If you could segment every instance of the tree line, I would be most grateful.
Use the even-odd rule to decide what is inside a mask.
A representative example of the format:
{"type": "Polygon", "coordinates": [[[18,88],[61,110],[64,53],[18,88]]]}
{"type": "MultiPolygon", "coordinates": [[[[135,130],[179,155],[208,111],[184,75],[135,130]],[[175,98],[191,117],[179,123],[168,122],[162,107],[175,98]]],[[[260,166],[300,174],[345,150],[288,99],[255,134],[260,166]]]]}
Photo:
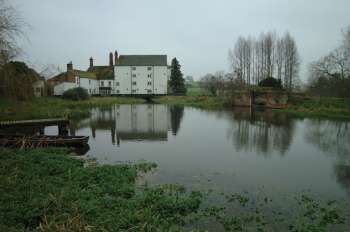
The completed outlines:
{"type": "Polygon", "coordinates": [[[12,60],[20,53],[20,49],[16,40],[24,36],[24,32],[23,30],[26,26],[18,14],[15,8],[11,6],[4,0],[0,0],[0,97],[21,100],[26,100],[32,98],[34,95],[33,83],[42,77],[34,70],[28,67],[25,63],[12,60]]]}
{"type": "Polygon", "coordinates": [[[335,49],[325,56],[316,61],[311,64],[309,68],[310,72],[308,83],[308,90],[310,94],[321,96],[340,97],[344,98],[345,97],[349,98],[350,96],[350,31],[350,26],[345,30],[344,30],[342,35],[343,39],[341,44],[335,49]]]}
{"type": "Polygon", "coordinates": [[[226,95],[231,94],[235,91],[249,86],[261,84],[265,80],[274,79],[278,86],[282,86],[290,91],[300,86],[299,73],[300,63],[300,59],[295,39],[287,32],[282,37],[278,37],[276,33],[270,32],[262,33],[257,39],[249,36],[247,38],[240,36],[237,40],[233,49],[229,49],[228,58],[231,72],[227,73],[223,71],[218,71],[213,74],[208,73],[200,79],[201,86],[213,95],[218,95],[222,94],[226,95]]]}
{"type": "Polygon", "coordinates": [[[280,37],[275,33],[271,32],[263,33],[257,38],[247,37],[247,38],[240,36],[236,42],[234,48],[229,50],[228,58],[230,66],[233,72],[237,77],[239,79],[247,85],[257,84],[264,79],[274,77],[281,81],[281,82],[285,88],[291,90],[296,87],[299,83],[298,79],[299,75],[300,59],[295,39],[291,36],[289,32],[285,33],[284,36],[280,37]]]}

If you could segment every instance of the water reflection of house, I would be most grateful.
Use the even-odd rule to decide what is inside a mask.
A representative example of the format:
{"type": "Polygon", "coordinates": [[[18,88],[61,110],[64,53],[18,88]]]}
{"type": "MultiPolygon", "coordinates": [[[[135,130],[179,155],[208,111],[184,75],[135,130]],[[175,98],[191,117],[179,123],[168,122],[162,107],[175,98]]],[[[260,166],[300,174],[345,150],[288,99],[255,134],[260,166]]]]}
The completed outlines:
{"type": "Polygon", "coordinates": [[[167,106],[161,105],[117,105],[107,108],[98,108],[92,109],[90,119],[83,119],[75,124],[74,130],[79,128],[90,127],[93,138],[96,138],[98,130],[106,131],[110,131],[111,135],[111,140],[113,144],[117,143],[119,145],[121,141],[137,140],[148,141],[166,141],[168,133],[168,122],[169,114],[167,106]]]}
{"type": "Polygon", "coordinates": [[[70,134],[74,135],[76,130],[84,128],[90,128],[91,130],[92,138],[96,138],[98,135],[97,131],[110,131],[111,135],[112,144],[118,144],[122,141],[133,141],[137,140],[148,141],[167,141],[168,137],[168,131],[172,131],[172,135],[176,136],[180,130],[180,126],[184,113],[184,107],[176,106],[170,106],[154,104],[144,104],[142,105],[117,105],[105,108],[95,108],[91,109],[91,114],[88,118],[84,118],[74,121],[70,124],[70,134]]]}
{"type": "Polygon", "coordinates": [[[157,140],[167,140],[168,124],[168,110],[166,106],[162,105],[115,105],[116,122],[117,140],[146,140],[150,141],[157,140]]]}

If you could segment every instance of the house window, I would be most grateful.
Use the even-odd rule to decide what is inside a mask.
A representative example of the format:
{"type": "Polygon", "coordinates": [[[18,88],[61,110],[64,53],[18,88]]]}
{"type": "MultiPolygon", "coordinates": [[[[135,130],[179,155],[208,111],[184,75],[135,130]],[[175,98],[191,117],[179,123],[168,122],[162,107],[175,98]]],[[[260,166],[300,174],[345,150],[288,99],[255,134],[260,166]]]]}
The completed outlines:
{"type": "Polygon", "coordinates": [[[151,78],[153,76],[150,74],[148,74],[148,78],[151,78]]]}
{"type": "Polygon", "coordinates": [[[104,84],[104,81],[101,81],[101,85],[103,88],[104,84]]]}
{"type": "Polygon", "coordinates": [[[133,75],[131,76],[136,78],[136,74],[131,74],[133,75]]]}
{"type": "Polygon", "coordinates": [[[89,80],[89,86],[91,84],[91,80],[89,80]]]}
{"type": "Polygon", "coordinates": [[[152,82],[147,82],[147,85],[150,86],[152,85],[152,82]]]}
{"type": "Polygon", "coordinates": [[[136,67],[132,67],[132,70],[136,70],[136,67]]]}
{"type": "Polygon", "coordinates": [[[109,86],[110,88],[112,84],[111,85],[111,81],[108,82],[109,86]]]}
{"type": "Polygon", "coordinates": [[[137,83],[136,82],[132,82],[132,85],[137,85],[137,83]]]}
{"type": "Polygon", "coordinates": [[[116,91],[118,95],[120,92],[119,90],[116,91]]]}
{"type": "Polygon", "coordinates": [[[119,86],[119,82],[116,82],[116,86],[119,86]]]}
{"type": "Polygon", "coordinates": [[[41,88],[37,87],[36,90],[36,92],[41,92],[41,88]]]}
{"type": "Polygon", "coordinates": [[[148,67],[147,70],[152,70],[152,67],[148,67]]]}
{"type": "Polygon", "coordinates": [[[152,90],[147,90],[147,93],[152,93],[152,90]]]}
{"type": "Polygon", "coordinates": [[[136,90],[132,90],[132,93],[136,93],[136,90]]]}

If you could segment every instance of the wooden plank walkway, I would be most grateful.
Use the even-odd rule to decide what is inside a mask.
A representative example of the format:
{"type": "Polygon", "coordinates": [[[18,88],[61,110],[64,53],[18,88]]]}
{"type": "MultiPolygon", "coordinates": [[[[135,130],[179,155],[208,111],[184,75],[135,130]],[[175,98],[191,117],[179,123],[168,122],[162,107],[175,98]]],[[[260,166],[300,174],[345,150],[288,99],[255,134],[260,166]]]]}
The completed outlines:
{"type": "Polygon", "coordinates": [[[0,128],[16,127],[21,126],[43,126],[62,125],[67,125],[69,124],[69,120],[64,118],[53,118],[51,119],[46,119],[30,120],[26,120],[8,121],[0,121],[0,128]]]}

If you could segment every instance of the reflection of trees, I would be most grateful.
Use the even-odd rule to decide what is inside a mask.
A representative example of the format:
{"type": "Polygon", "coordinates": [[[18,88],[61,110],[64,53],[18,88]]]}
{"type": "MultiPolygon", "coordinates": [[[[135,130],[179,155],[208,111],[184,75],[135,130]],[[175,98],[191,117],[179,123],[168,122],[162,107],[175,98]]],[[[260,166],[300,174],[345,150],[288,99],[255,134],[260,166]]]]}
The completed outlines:
{"type": "Polygon", "coordinates": [[[238,151],[243,150],[250,150],[254,149],[258,152],[265,154],[272,152],[274,150],[278,150],[282,155],[289,149],[294,133],[295,124],[293,119],[288,114],[276,113],[269,111],[253,111],[247,108],[239,108],[234,110],[232,121],[232,126],[228,133],[228,135],[232,140],[235,147],[238,151]]]}
{"type": "Polygon", "coordinates": [[[350,163],[346,164],[348,165],[344,164],[339,164],[335,165],[335,169],[334,169],[337,181],[342,186],[346,189],[347,192],[350,196],[350,163]]]}
{"type": "Polygon", "coordinates": [[[169,107],[171,123],[171,127],[173,135],[177,135],[178,131],[179,131],[181,122],[184,115],[184,107],[182,106],[178,106],[174,105],[169,107]]]}
{"type": "Polygon", "coordinates": [[[335,154],[339,156],[350,155],[350,129],[349,131],[350,122],[339,121],[317,120],[309,120],[307,123],[308,130],[306,132],[305,137],[307,141],[313,144],[323,151],[326,152],[335,154]]]}
{"type": "Polygon", "coordinates": [[[308,120],[307,123],[307,129],[305,135],[306,140],[317,147],[322,151],[336,157],[334,168],[334,172],[338,183],[345,188],[349,195],[350,193],[350,133],[349,129],[350,122],[339,121],[319,120],[308,120]]]}

